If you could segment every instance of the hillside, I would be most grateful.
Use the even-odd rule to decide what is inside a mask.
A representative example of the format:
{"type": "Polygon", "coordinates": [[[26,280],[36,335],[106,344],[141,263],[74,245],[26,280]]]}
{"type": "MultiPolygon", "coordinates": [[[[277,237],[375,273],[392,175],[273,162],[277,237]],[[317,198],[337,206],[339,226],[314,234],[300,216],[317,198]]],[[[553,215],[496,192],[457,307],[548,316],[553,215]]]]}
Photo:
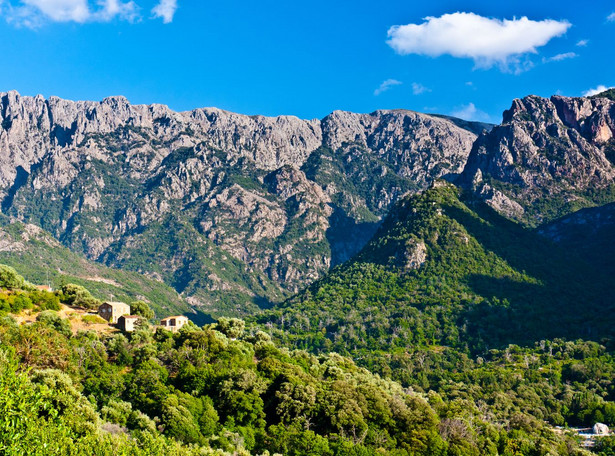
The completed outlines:
{"type": "Polygon", "coordinates": [[[463,194],[450,184],[440,182],[423,194],[404,198],[385,220],[376,235],[358,255],[300,293],[258,319],[261,324],[272,324],[279,329],[278,336],[298,346],[317,350],[332,350],[362,358],[378,358],[378,352],[403,353],[410,347],[446,346],[474,355],[515,344],[527,346],[541,340],[562,337],[568,339],[583,338],[598,341],[614,337],[609,273],[579,258],[577,253],[548,240],[541,235],[506,219],[474,197],[463,194]]]}
{"type": "MultiPolygon", "coordinates": [[[[593,265],[590,252],[599,252],[594,246],[585,244],[582,237],[574,249],[562,239],[528,228],[504,218],[478,198],[441,181],[422,194],[403,198],[394,208],[371,241],[356,257],[340,266],[296,296],[255,318],[255,323],[286,344],[315,353],[334,351],[350,357],[359,365],[418,390],[442,398],[445,403],[453,403],[470,415],[476,412],[494,422],[523,422],[527,429],[537,428],[539,420],[552,426],[592,427],[597,421],[615,425],[615,355],[612,286],[612,258],[593,265]],[[610,262],[610,270],[602,266],[610,262]]],[[[519,454],[532,454],[528,447],[519,454]]],[[[561,221],[566,232],[569,222],[561,221]]]]}
{"type": "MultiPolygon", "coordinates": [[[[319,455],[376,454],[396,456],[512,454],[515,447],[527,454],[549,453],[574,456],[584,454],[571,433],[556,431],[533,414],[541,404],[532,396],[505,411],[498,405],[487,415],[481,408],[481,400],[490,398],[493,388],[485,388],[483,397],[463,391],[470,385],[458,378],[453,389],[423,394],[367,371],[348,359],[334,353],[318,356],[276,345],[264,331],[245,331],[243,320],[221,318],[217,323],[199,328],[190,323],[174,334],[159,327],[154,333],[145,320],[132,332],[122,334],[96,330],[74,331],[77,312],[59,303],[66,300],[66,295],[31,290],[21,277],[3,267],[0,282],[0,450],[7,454],[44,454],[93,454],[243,455],[258,454],[319,455]],[[32,318],[21,324],[13,317],[24,309],[32,318]]],[[[591,363],[600,353],[600,347],[578,345],[562,346],[551,345],[551,369],[561,367],[576,350],[587,349],[587,356],[579,363],[591,363]]],[[[611,423],[615,415],[603,399],[566,414],[601,413],[611,423]]],[[[514,352],[506,365],[498,360],[498,376],[510,371],[524,372],[510,362],[519,356],[514,352]]],[[[499,396],[500,401],[514,399],[518,387],[505,378],[501,382],[512,390],[499,396]]],[[[564,417],[555,412],[543,418],[560,423],[564,417]]],[[[614,365],[603,363],[606,376],[614,365]]]]}
{"type": "Polygon", "coordinates": [[[159,317],[175,314],[187,314],[197,321],[204,322],[208,319],[192,311],[189,304],[169,286],[134,272],[109,268],[89,261],[65,248],[48,233],[33,225],[28,225],[0,216],[0,264],[6,264],[15,268],[30,282],[36,284],[49,284],[57,290],[62,283],[73,283],[84,286],[98,299],[115,300],[129,302],[141,299],[146,300],[159,317]]]}
{"type": "Polygon", "coordinates": [[[539,228],[539,233],[552,240],[564,248],[593,265],[611,277],[615,274],[615,203],[610,203],[603,206],[583,209],[554,221],[539,228]]]}
{"type": "MultiPolygon", "coordinates": [[[[0,451],[19,453],[41,443],[57,453],[194,454],[452,455],[589,455],[576,433],[564,427],[615,426],[615,326],[612,294],[614,213],[610,190],[615,173],[609,160],[612,103],[608,97],[581,99],[529,97],[515,102],[499,127],[400,110],[358,114],[337,111],[320,121],[242,116],[210,108],[177,114],[162,105],[134,106],[117,96],[98,103],[24,97],[12,92],[2,96],[0,192],[4,192],[0,220],[0,262],[16,267],[31,283],[79,283],[100,298],[129,301],[146,299],[159,316],[187,312],[195,322],[172,334],[145,321],[132,333],[95,323],[71,304],[70,291],[40,292],[25,284],[0,287],[0,415],[14,417],[0,421],[0,451]],[[222,315],[248,315],[245,322],[222,315]]],[[[590,438],[594,453],[611,456],[615,437],[590,438]]]]}

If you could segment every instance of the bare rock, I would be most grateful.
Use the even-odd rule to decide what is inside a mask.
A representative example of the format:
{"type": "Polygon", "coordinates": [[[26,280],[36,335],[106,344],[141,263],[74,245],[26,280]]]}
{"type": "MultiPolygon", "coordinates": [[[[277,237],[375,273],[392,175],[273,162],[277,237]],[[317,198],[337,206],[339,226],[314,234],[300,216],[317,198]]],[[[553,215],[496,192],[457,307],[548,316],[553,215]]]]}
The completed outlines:
{"type": "Polygon", "coordinates": [[[615,169],[612,162],[615,130],[615,102],[605,98],[570,98],[557,96],[547,99],[535,96],[530,96],[522,99],[516,99],[509,110],[504,112],[503,123],[482,134],[475,142],[461,177],[461,183],[485,199],[497,210],[507,216],[515,216],[532,225],[539,224],[563,213],[573,200],[576,206],[592,205],[593,195],[612,185],[615,178],[615,169]],[[551,213],[545,213],[534,207],[534,202],[539,200],[552,202],[551,213]],[[488,182],[488,186],[476,185],[477,176],[488,182]]]}

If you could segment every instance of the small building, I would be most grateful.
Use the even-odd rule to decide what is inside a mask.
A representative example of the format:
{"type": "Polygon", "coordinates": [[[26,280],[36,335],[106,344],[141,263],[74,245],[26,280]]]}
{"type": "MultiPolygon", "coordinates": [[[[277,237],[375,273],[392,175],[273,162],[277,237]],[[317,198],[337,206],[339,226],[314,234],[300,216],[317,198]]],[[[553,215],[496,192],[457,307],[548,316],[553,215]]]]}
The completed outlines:
{"type": "Polygon", "coordinates": [[[51,286],[49,285],[36,285],[35,287],[37,290],[49,292],[53,292],[53,290],[51,286]]]}
{"type": "Polygon", "coordinates": [[[136,328],[136,323],[142,318],[137,315],[123,315],[118,318],[117,327],[125,332],[133,332],[136,328]]]}
{"type": "Polygon", "coordinates": [[[594,435],[609,435],[610,431],[608,426],[606,424],[600,423],[595,423],[592,429],[594,435]]]}
{"type": "Polygon", "coordinates": [[[119,317],[126,315],[130,315],[131,310],[129,305],[125,303],[121,302],[104,302],[98,309],[98,314],[110,323],[115,324],[118,322],[119,317]]]}
{"type": "Polygon", "coordinates": [[[161,325],[162,327],[171,331],[176,332],[184,326],[189,321],[188,317],[184,316],[172,316],[161,320],[161,325]]]}

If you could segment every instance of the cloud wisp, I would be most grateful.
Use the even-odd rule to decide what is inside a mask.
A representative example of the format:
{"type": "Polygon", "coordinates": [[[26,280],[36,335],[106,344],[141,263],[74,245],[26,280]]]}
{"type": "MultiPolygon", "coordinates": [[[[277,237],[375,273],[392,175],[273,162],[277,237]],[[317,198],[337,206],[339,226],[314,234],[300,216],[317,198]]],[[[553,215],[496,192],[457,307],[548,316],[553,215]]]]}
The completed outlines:
{"type": "MultiPolygon", "coordinates": [[[[134,23],[141,20],[140,8],[133,0],[22,0],[18,3],[14,0],[0,2],[0,12],[8,22],[18,26],[23,26],[31,28],[37,28],[47,22],[56,22],[63,23],[72,22],[81,24],[96,22],[109,22],[116,19],[134,23]]],[[[177,0],[161,0],[152,10],[153,16],[162,18],[164,23],[172,22],[177,5],[177,0]]]]}
{"type": "Polygon", "coordinates": [[[570,22],[551,20],[533,21],[526,17],[503,20],[485,17],[472,13],[457,12],[450,14],[445,14],[440,17],[428,17],[420,24],[395,25],[388,30],[388,44],[400,55],[416,54],[434,57],[449,55],[459,58],[468,58],[473,60],[477,68],[490,68],[497,65],[502,71],[510,71],[511,67],[521,72],[524,68],[520,58],[525,55],[537,53],[537,48],[546,45],[551,39],[563,35],[571,26],[570,22]]]}
{"type": "Polygon", "coordinates": [[[412,90],[414,95],[419,95],[425,93],[431,92],[431,89],[430,89],[419,83],[414,82],[413,84],[412,82],[412,90]]]}
{"type": "Polygon", "coordinates": [[[470,121],[475,121],[490,122],[491,120],[490,116],[486,113],[476,107],[474,103],[470,103],[453,110],[450,114],[451,116],[470,121]]]}
{"type": "Polygon", "coordinates": [[[589,44],[589,40],[587,39],[581,39],[583,40],[579,40],[576,44],[576,46],[581,47],[585,47],[589,44]]]}
{"type": "Polygon", "coordinates": [[[611,22],[615,22],[615,12],[612,13],[607,16],[607,21],[611,22]]]}
{"type": "Polygon", "coordinates": [[[155,18],[163,18],[163,23],[167,24],[172,22],[175,13],[178,7],[177,0],[161,0],[151,11],[155,18]]]}
{"type": "Polygon", "coordinates": [[[384,81],[383,81],[379,87],[374,91],[374,96],[377,96],[387,91],[393,87],[396,86],[403,84],[402,82],[394,79],[388,79],[384,81]]]}
{"type": "Polygon", "coordinates": [[[587,97],[591,96],[596,95],[612,88],[614,87],[608,87],[604,85],[599,85],[595,88],[593,88],[583,92],[582,96],[587,97]]]}
{"type": "Polygon", "coordinates": [[[87,21],[92,13],[86,0],[25,0],[22,2],[24,6],[15,8],[21,15],[36,15],[37,13],[48,18],[53,21],[60,22],[75,22],[82,23],[87,21]]]}
{"type": "Polygon", "coordinates": [[[568,53],[563,53],[555,55],[551,57],[545,58],[543,58],[543,63],[555,62],[559,62],[565,60],[572,59],[578,57],[578,56],[579,55],[574,52],[566,52],[568,53]]]}

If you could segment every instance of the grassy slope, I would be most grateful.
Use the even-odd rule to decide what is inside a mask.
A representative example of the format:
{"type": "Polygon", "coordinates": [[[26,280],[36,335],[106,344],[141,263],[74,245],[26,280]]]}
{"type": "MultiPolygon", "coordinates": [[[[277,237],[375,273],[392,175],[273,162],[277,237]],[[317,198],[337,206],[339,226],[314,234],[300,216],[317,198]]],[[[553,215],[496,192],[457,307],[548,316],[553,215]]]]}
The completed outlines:
{"type": "Polygon", "coordinates": [[[178,313],[183,314],[189,311],[189,305],[172,289],[166,285],[137,273],[109,268],[88,261],[62,246],[48,234],[42,231],[32,234],[25,225],[19,222],[12,222],[4,216],[0,219],[0,238],[3,246],[0,252],[0,263],[15,267],[28,281],[37,284],[45,284],[48,276],[52,287],[58,287],[63,283],[74,283],[85,286],[96,298],[128,301],[144,299],[150,302],[151,306],[160,317],[178,313]]]}

